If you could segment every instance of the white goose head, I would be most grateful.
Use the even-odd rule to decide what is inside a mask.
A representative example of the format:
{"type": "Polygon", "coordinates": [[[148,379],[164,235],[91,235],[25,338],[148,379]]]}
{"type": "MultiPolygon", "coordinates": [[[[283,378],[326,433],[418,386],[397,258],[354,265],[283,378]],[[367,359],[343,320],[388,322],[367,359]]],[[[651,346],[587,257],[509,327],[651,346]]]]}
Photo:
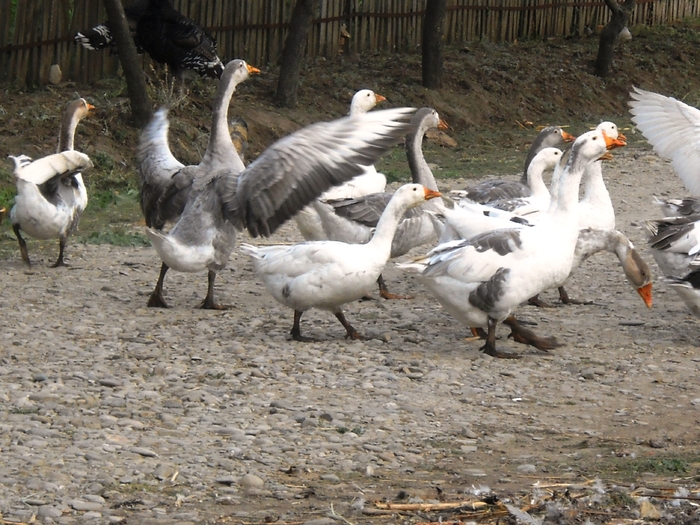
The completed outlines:
{"type": "Polygon", "coordinates": [[[442,196],[439,192],[427,188],[420,184],[415,184],[406,184],[397,189],[392,199],[393,200],[397,200],[408,207],[409,209],[418,205],[428,200],[442,196]]]}
{"type": "Polygon", "coordinates": [[[613,139],[619,139],[625,141],[626,137],[620,132],[616,124],[612,122],[608,121],[604,121],[598,125],[595,129],[600,131],[604,131],[607,136],[613,139]]]}
{"type": "Polygon", "coordinates": [[[609,150],[626,145],[626,140],[619,138],[612,138],[603,130],[596,129],[583,134],[578,137],[571,148],[571,153],[567,165],[571,166],[575,163],[579,163],[583,166],[604,156],[609,150]]]}
{"type": "Polygon", "coordinates": [[[532,169],[538,169],[542,171],[553,170],[562,158],[562,151],[553,147],[548,147],[539,151],[537,155],[533,159],[528,169],[528,171],[532,169]]]}
{"type": "Polygon", "coordinates": [[[350,109],[350,115],[354,115],[367,112],[375,107],[378,103],[387,100],[384,96],[377,94],[371,90],[367,89],[362,89],[353,96],[350,109]]]}
{"type": "Polygon", "coordinates": [[[226,64],[222,77],[222,81],[224,81],[224,76],[231,75],[231,81],[234,86],[236,86],[246,80],[252,74],[260,73],[260,70],[248,64],[243,59],[235,59],[226,64]]]}

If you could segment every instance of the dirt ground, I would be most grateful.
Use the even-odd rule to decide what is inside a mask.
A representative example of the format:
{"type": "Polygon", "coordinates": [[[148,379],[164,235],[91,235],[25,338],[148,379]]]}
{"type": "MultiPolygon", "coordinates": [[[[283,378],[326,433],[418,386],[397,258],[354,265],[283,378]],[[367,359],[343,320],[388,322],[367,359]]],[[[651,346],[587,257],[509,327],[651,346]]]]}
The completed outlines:
{"type": "MultiPolygon", "coordinates": [[[[237,252],[218,280],[218,299],[234,308],[223,313],[193,310],[205,291],[205,275],[169,274],[165,291],[171,310],[152,310],[143,306],[157,276],[158,261],[152,249],[70,244],[69,269],[48,269],[57,247],[30,242],[35,268],[24,270],[16,253],[2,261],[3,325],[0,428],[6,475],[0,477],[0,509],[4,518],[25,520],[50,505],[69,523],[83,514],[75,500],[99,498],[100,517],[137,523],[183,522],[196,523],[300,523],[324,518],[359,523],[453,520],[488,523],[518,523],[503,504],[511,504],[548,523],[630,523],[656,517],[665,523],[697,523],[699,444],[697,429],[700,325],[657,274],[653,309],[649,310],[625,280],[615,258],[606,253],[586,262],[567,287],[572,296],[594,302],[588,306],[522,307],[517,314],[540,334],[555,335],[565,345],[546,355],[518,345],[500,333],[499,348],[524,354],[520,361],[503,361],[481,355],[478,342],[465,342],[467,330],[449,317],[420,285],[390,264],[385,275],[394,291],[415,296],[409,301],[365,301],[347,306],[347,317],[369,340],[345,342],[342,327],[327,313],[311,311],[303,319],[305,334],[320,342],[305,344],[288,340],[292,313],[275,303],[252,274],[250,262],[237,252]],[[241,481],[246,474],[256,475],[265,485],[246,488],[241,481]],[[34,480],[60,478],[63,489],[47,488],[34,480]],[[157,477],[166,466],[181,474],[176,481],[157,477]],[[408,510],[387,510],[386,501],[408,505],[408,510]],[[476,503],[475,511],[454,502],[476,503]]],[[[650,194],[678,194],[680,187],[668,164],[643,150],[628,149],[606,166],[610,191],[618,207],[618,227],[632,239],[655,270],[638,224],[655,213],[650,194]]],[[[293,225],[286,225],[270,242],[295,242],[301,240],[293,225]]]]}
{"type": "MultiPolygon", "coordinates": [[[[340,325],[324,312],[311,312],[303,318],[309,335],[321,341],[307,346],[287,340],[292,315],[270,297],[252,275],[250,263],[237,252],[218,280],[219,299],[235,308],[224,313],[192,310],[204,291],[204,275],[169,274],[165,293],[174,308],[165,311],[145,309],[145,299],[157,277],[158,260],[151,248],[73,243],[68,246],[70,269],[47,269],[56,246],[29,241],[36,267],[23,269],[7,221],[3,225],[0,283],[3,289],[0,397],[3,401],[0,447],[7,469],[0,477],[1,522],[29,521],[40,505],[25,500],[28,494],[59,510],[58,523],[79,520],[85,511],[72,502],[91,491],[105,502],[97,519],[133,523],[361,523],[458,521],[496,523],[632,523],[653,520],[669,523],[698,523],[700,390],[698,386],[700,325],[660,277],[646,246],[642,221],[658,216],[651,197],[685,195],[669,165],[652,154],[634,130],[625,129],[631,144],[604,167],[620,228],[634,243],[655,271],[654,308],[648,311],[609,253],[586,262],[567,287],[571,295],[594,304],[541,310],[525,306],[517,313],[540,333],[557,336],[564,346],[546,355],[518,345],[500,333],[500,347],[524,354],[522,361],[500,361],[480,355],[478,342],[465,342],[466,330],[448,316],[417,282],[390,265],[385,275],[394,290],[415,296],[407,302],[366,301],[348,306],[347,315],[369,341],[344,342],[340,325]],[[112,474],[112,484],[100,481],[70,458],[86,437],[110,459],[93,459],[92,468],[112,474]],[[31,483],[53,470],[62,456],[68,479],[57,493],[31,483]],[[180,479],[154,476],[158,465],[180,465],[180,479]],[[158,455],[116,453],[112,447],[143,447],[144,440],[158,455]],[[27,439],[28,428],[52,429],[42,444],[27,439]],[[106,402],[114,392],[131,403],[128,410],[106,402]],[[245,473],[254,473],[265,485],[244,486],[245,473]],[[198,390],[219,397],[216,402],[191,397],[198,390]],[[505,507],[504,502],[529,512],[527,517],[505,507]],[[476,510],[449,503],[478,502],[476,510]],[[387,509],[387,501],[413,507],[387,509]],[[61,399],[40,397],[49,390],[61,399]],[[170,403],[176,396],[185,406],[170,403]]],[[[533,124],[571,121],[571,132],[581,132],[604,117],[627,124],[626,99],[632,84],[679,96],[699,92],[694,66],[699,55],[693,26],[680,26],[662,37],[640,29],[622,51],[614,77],[605,83],[589,75],[591,41],[552,41],[499,46],[481,43],[449,50],[446,91],[434,94],[417,88],[415,74],[405,73],[416,56],[345,58],[309,69],[303,88],[313,77],[315,95],[303,94],[301,110],[274,110],[269,101],[273,74],[243,86],[237,100],[251,124],[251,159],[270,140],[323,113],[344,113],[354,85],[372,86],[396,104],[434,105],[450,123],[456,146],[431,149],[432,161],[470,171],[476,159],[507,148],[516,160],[533,124]]],[[[124,124],[124,98],[108,83],[78,90],[100,106],[96,120],[87,123],[76,141],[101,164],[102,189],[129,187],[137,132],[124,124]]],[[[1,103],[0,153],[48,154],[56,134],[55,107],[79,87],[67,85],[29,94],[8,89],[1,103]]],[[[173,149],[183,158],[197,156],[207,125],[205,98],[211,89],[196,82],[190,102],[175,118],[173,149]]],[[[270,242],[293,242],[301,239],[291,223],[275,235],[270,242]]],[[[443,191],[465,187],[467,179],[441,179],[443,191]]],[[[137,216],[129,227],[139,232],[137,216]]]]}

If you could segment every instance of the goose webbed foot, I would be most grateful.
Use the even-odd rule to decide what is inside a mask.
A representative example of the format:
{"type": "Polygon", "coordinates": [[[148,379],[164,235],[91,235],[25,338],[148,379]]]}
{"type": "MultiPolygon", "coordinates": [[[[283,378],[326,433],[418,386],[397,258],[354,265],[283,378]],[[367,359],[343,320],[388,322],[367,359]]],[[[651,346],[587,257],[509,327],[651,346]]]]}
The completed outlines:
{"type": "Polygon", "coordinates": [[[17,238],[19,245],[21,257],[23,262],[27,267],[31,267],[31,265],[28,253],[26,242],[23,238],[20,233],[20,228],[19,224],[13,224],[13,230],[17,238]]]}
{"type": "Polygon", "coordinates": [[[378,282],[380,296],[385,299],[390,300],[413,299],[413,297],[409,295],[403,295],[390,293],[388,289],[381,273],[377,280],[377,284],[378,282]]]}
{"type": "Polygon", "coordinates": [[[490,345],[488,342],[479,349],[486,354],[496,358],[505,359],[521,359],[522,357],[521,355],[507,352],[503,352],[496,349],[494,345],[490,345]]]}
{"type": "Polygon", "coordinates": [[[150,295],[147,303],[147,307],[158,308],[171,308],[165,301],[163,297],[162,292],[154,290],[150,295]]]}
{"type": "Polygon", "coordinates": [[[484,340],[488,337],[486,333],[482,328],[478,327],[470,327],[470,332],[471,330],[472,337],[471,337],[466,338],[466,341],[471,342],[469,341],[484,340]]]}
{"type": "Polygon", "coordinates": [[[61,238],[59,242],[59,254],[57,259],[55,263],[49,267],[52,268],[63,267],[69,266],[64,262],[64,254],[66,239],[61,238]]]}
{"type": "Polygon", "coordinates": [[[566,305],[590,305],[595,304],[591,301],[585,301],[573,299],[570,298],[567,292],[563,286],[559,286],[558,290],[561,302],[566,305]]]}
{"type": "Polygon", "coordinates": [[[510,335],[516,342],[533,346],[539,350],[546,351],[560,347],[562,344],[557,341],[556,337],[541,337],[537,335],[532,331],[523,327],[514,316],[511,316],[503,322],[511,328],[511,333],[510,335]]]}
{"type": "Polygon", "coordinates": [[[540,299],[539,298],[539,294],[528,299],[528,304],[542,308],[552,308],[556,307],[554,305],[540,299]]]}
{"type": "Polygon", "coordinates": [[[293,340],[301,342],[314,342],[314,339],[302,336],[300,329],[300,319],[304,312],[295,310],[294,313],[294,317],[293,326],[290,332],[293,340]]]}
{"type": "Polygon", "coordinates": [[[218,310],[222,311],[231,309],[233,307],[230,305],[224,305],[216,302],[211,298],[208,295],[197,308],[209,310],[218,310]]]}
{"type": "Polygon", "coordinates": [[[488,330],[485,343],[480,350],[490,356],[502,359],[519,359],[523,356],[516,354],[506,352],[502,352],[496,349],[496,331],[497,321],[489,316],[488,321],[488,330]]]}
{"type": "Polygon", "coordinates": [[[342,311],[334,314],[341,323],[346,330],[346,334],[345,338],[355,340],[363,339],[361,335],[357,331],[346,319],[342,311]]]}
{"type": "Polygon", "coordinates": [[[223,305],[215,302],[214,297],[214,284],[216,276],[216,272],[209,270],[208,275],[208,289],[206,297],[203,301],[199,306],[200,309],[219,310],[227,310],[233,308],[229,305],[223,305]]]}
{"type": "Polygon", "coordinates": [[[168,266],[164,262],[161,267],[159,278],[157,282],[156,286],[153,291],[150,295],[147,303],[147,307],[165,308],[169,308],[169,306],[165,301],[163,297],[162,292],[164,278],[168,270],[168,266]]]}

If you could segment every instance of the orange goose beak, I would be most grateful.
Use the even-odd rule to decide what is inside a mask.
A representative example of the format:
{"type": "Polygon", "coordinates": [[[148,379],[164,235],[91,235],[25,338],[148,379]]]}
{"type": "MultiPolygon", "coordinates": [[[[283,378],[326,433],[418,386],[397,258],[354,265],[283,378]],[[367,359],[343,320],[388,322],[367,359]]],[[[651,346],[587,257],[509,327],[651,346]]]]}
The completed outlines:
{"type": "Polygon", "coordinates": [[[375,93],[375,98],[377,103],[388,100],[383,96],[379,94],[375,93]]]}
{"type": "Polygon", "coordinates": [[[427,188],[424,188],[425,194],[425,200],[429,200],[437,197],[441,197],[441,193],[436,191],[431,190],[427,188]]]}
{"type": "Polygon", "coordinates": [[[259,74],[261,71],[257,68],[248,64],[246,64],[249,74],[259,74]]]}
{"type": "Polygon", "coordinates": [[[567,131],[562,130],[562,138],[564,141],[565,142],[571,142],[575,140],[576,138],[577,137],[573,135],[566,132],[567,131]]]}
{"type": "Polygon", "coordinates": [[[440,119],[437,128],[440,130],[446,130],[450,129],[449,125],[442,119],[440,119]]]}
{"type": "Polygon", "coordinates": [[[649,283],[637,289],[638,292],[648,308],[651,309],[652,307],[652,283],[649,283]]]}
{"type": "Polygon", "coordinates": [[[617,139],[613,139],[604,132],[602,132],[606,145],[607,149],[609,150],[624,146],[628,145],[627,144],[625,139],[621,139],[618,137],[617,139]]]}

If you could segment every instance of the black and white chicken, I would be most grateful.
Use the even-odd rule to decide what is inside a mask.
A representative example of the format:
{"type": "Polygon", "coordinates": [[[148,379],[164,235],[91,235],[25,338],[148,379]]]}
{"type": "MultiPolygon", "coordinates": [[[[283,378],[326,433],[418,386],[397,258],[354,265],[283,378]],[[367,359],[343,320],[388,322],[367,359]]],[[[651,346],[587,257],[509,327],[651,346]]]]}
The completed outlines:
{"type": "MultiPolygon", "coordinates": [[[[168,0],[140,0],[124,8],[125,13],[138,51],[147,53],[155,61],[169,66],[175,75],[181,80],[185,70],[193,70],[201,76],[220,78],[224,68],[223,64],[217,53],[217,46],[215,38],[196,23],[173,8],[168,0]]],[[[75,41],[91,51],[115,46],[108,21],[91,29],[79,32],[75,35],[75,41]]]]}

